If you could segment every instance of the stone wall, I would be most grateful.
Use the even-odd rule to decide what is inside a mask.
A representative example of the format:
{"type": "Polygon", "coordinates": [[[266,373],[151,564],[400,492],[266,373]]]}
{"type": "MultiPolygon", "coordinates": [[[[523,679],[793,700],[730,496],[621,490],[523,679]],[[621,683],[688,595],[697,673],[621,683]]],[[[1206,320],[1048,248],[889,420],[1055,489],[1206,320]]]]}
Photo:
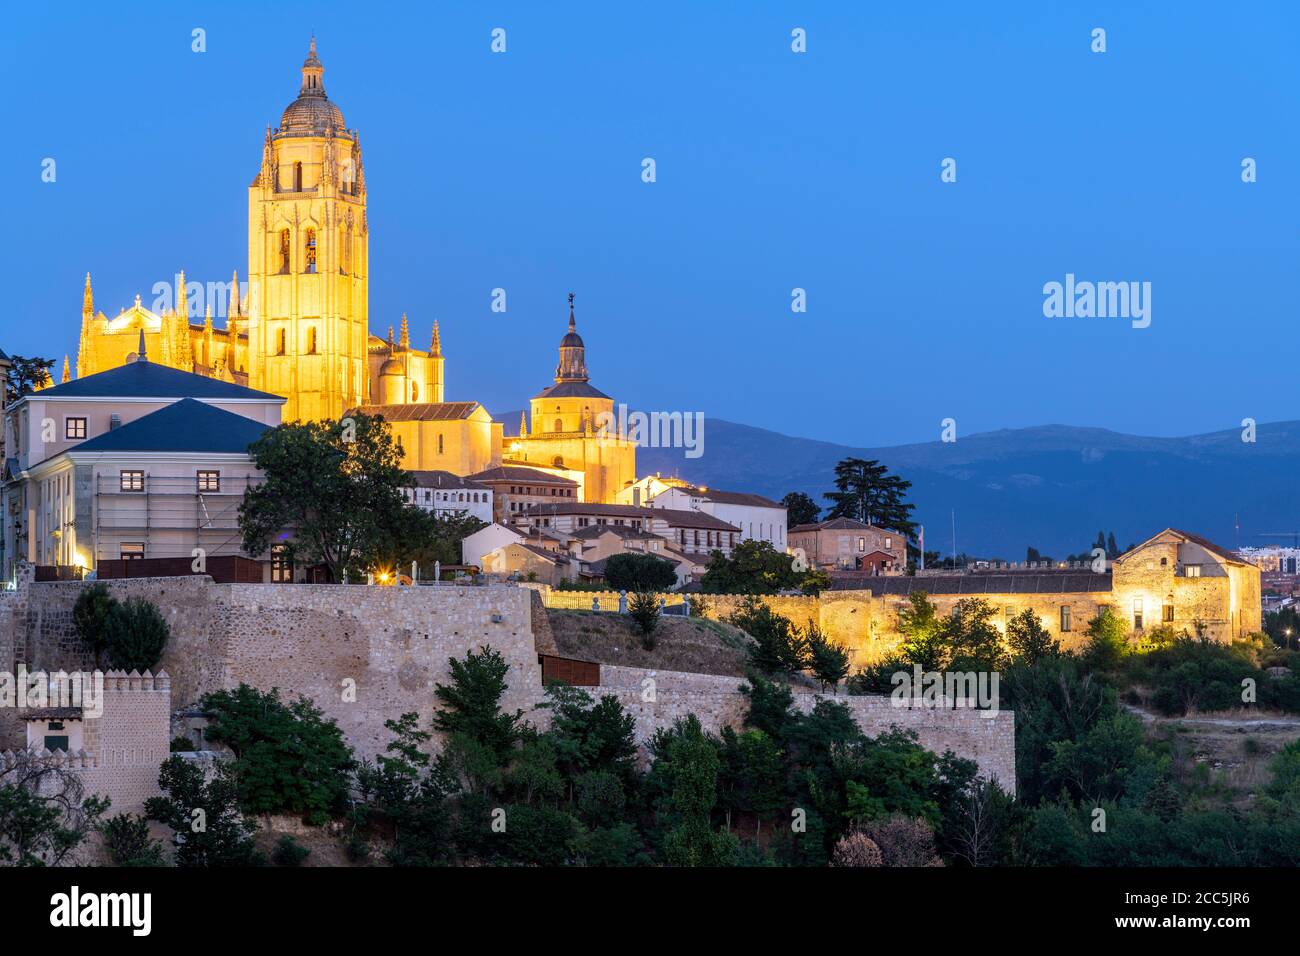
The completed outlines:
{"type": "MultiPolygon", "coordinates": [[[[896,707],[888,696],[835,696],[795,691],[795,709],[809,713],[818,700],[826,699],[845,704],[866,735],[876,736],[893,726],[916,732],[921,745],[938,754],[949,751],[977,762],[981,773],[991,777],[1010,793],[1015,793],[1014,714],[1004,710],[991,715],[986,711],[896,707]]],[[[670,727],[675,721],[693,713],[707,730],[717,733],[726,725],[739,729],[749,706],[746,696],[740,692],[741,678],[601,665],[601,687],[590,689],[593,696],[614,695],[635,719],[637,740],[647,740],[657,729],[670,727]]]]}

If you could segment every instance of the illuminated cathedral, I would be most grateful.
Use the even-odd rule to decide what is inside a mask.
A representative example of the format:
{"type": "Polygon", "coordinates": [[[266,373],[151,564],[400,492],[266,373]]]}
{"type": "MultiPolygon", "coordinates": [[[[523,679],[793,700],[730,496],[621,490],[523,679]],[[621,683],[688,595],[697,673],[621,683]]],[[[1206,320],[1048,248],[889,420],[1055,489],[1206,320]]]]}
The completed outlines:
{"type": "MultiPolygon", "coordinates": [[[[505,463],[560,473],[578,480],[585,500],[613,501],[616,493],[635,480],[635,446],[619,436],[599,433],[595,424],[614,401],[588,383],[584,345],[576,330],[572,298],[554,383],[531,400],[531,427],[525,419],[506,447],[503,427],[477,401],[446,402],[443,357],[439,325],[434,322],[428,350],[413,347],[405,313],[396,336],[390,324],[386,338],[370,334],[368,318],[368,255],[367,188],[359,133],[346,125],[341,109],[327,97],[313,36],[296,98],[285,108],[278,125],[265,131],[260,165],[248,188],[247,293],[242,295],[237,273],[229,284],[187,285],[183,271],[160,304],[148,309],[139,300],[113,317],[95,311],[90,274],[86,279],[76,365],[78,378],[135,361],[142,336],[149,361],[284,396],[284,421],[337,419],[354,410],[385,417],[402,446],[405,468],[471,474],[505,463]],[[212,306],[225,307],[225,328],[214,327],[212,306]]],[[[71,377],[65,357],[63,379],[71,377]]]]}

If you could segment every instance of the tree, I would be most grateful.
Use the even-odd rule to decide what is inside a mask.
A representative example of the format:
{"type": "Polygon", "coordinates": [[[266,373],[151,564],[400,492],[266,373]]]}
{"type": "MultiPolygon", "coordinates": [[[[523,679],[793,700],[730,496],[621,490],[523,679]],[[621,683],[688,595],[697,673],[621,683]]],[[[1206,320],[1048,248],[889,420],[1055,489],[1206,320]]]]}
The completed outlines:
{"type": "Polygon", "coordinates": [[[97,662],[106,650],[106,630],[108,617],[118,603],[104,583],[97,582],[83,589],[78,596],[73,608],[73,618],[74,626],[83,643],[95,654],[97,662]]]}
{"type": "Polygon", "coordinates": [[[150,837],[147,818],[125,813],[116,815],[103,821],[99,826],[104,842],[105,849],[113,865],[121,867],[159,867],[165,865],[162,844],[150,837]]]}
{"type": "Polygon", "coordinates": [[[23,866],[57,866],[71,856],[97,826],[101,816],[108,809],[109,800],[98,797],[85,797],[80,774],[35,757],[30,751],[20,751],[10,766],[0,761],[0,865],[23,866]]]}
{"type": "Polygon", "coordinates": [[[1108,534],[1106,546],[1107,556],[1112,559],[1119,557],[1120,554],[1113,531],[1108,534]]]}
{"type": "Polygon", "coordinates": [[[871,822],[863,826],[863,833],[878,846],[885,866],[898,867],[942,866],[942,862],[936,852],[933,830],[924,818],[910,818],[901,814],[894,814],[884,819],[871,822]]]}
{"type": "Polygon", "coordinates": [[[35,357],[30,358],[14,355],[9,357],[11,364],[7,371],[4,386],[7,406],[53,381],[50,372],[54,364],[54,360],[35,357]]]}
{"type": "Polygon", "coordinates": [[[244,549],[249,554],[263,554],[275,543],[284,547],[288,559],[309,563],[324,563],[335,580],[341,580],[345,572],[357,579],[378,562],[401,562],[428,544],[431,516],[406,502],[401,491],[411,482],[400,466],[401,453],[387,424],[380,418],[358,414],[341,421],[289,423],[267,430],[248,449],[265,477],[263,483],[247,491],[238,511],[244,549]]]}
{"type": "Polygon", "coordinates": [[[477,654],[470,650],[463,661],[451,658],[448,662],[452,677],[451,685],[435,684],[435,695],[443,707],[433,717],[434,728],[450,735],[462,734],[470,742],[481,745],[500,764],[504,763],[510,750],[520,738],[522,710],[511,714],[501,712],[499,705],[507,687],[505,677],[509,667],[500,653],[491,647],[483,647],[477,654]]]}
{"type": "Polygon", "coordinates": [[[804,634],[808,649],[809,668],[819,683],[823,692],[828,684],[836,689],[839,682],[847,676],[849,671],[849,657],[847,651],[840,645],[830,640],[814,621],[810,620],[804,634]]]}
{"type": "Polygon", "coordinates": [[[720,764],[717,744],[705,735],[697,718],[691,714],[677,728],[676,739],[669,745],[667,755],[667,774],[671,787],[669,806],[679,822],[665,837],[665,860],[671,866],[728,866],[734,864],[739,842],[733,834],[712,829],[711,814],[717,802],[717,783],[720,764]]]}
{"type": "MultiPolygon", "coordinates": [[[[447,802],[447,784],[439,772],[430,769],[431,759],[425,748],[432,735],[418,728],[418,713],[408,711],[395,720],[387,720],[384,725],[395,736],[373,765],[362,761],[357,770],[357,787],[362,800],[350,816],[355,825],[368,825],[374,816],[383,819],[392,828],[392,847],[387,853],[387,860],[395,866],[431,866],[447,860],[451,853],[450,812],[447,802]]],[[[365,843],[354,833],[353,844],[364,850],[365,843]]]]}
{"type": "Polygon", "coordinates": [[[786,617],[776,613],[764,602],[751,595],[730,616],[730,622],[754,638],[755,644],[750,647],[750,659],[754,666],[766,674],[782,673],[793,674],[808,667],[807,641],[786,617]]]}
{"type": "Polygon", "coordinates": [[[660,623],[660,607],[656,596],[649,592],[637,592],[631,596],[628,607],[629,613],[636,624],[641,633],[641,642],[644,649],[653,650],[655,643],[655,633],[660,623]]]}
{"type": "Polygon", "coordinates": [[[183,867],[209,867],[246,866],[259,862],[252,837],[257,827],[241,813],[234,767],[228,762],[218,762],[210,780],[206,780],[203,768],[178,756],[172,756],[160,767],[159,786],[165,796],[149,798],[146,802],[147,818],[167,824],[177,834],[176,865],[183,867]]]}
{"type": "Polygon", "coordinates": [[[1128,652],[1127,639],[1127,627],[1123,620],[1108,606],[1103,606],[1097,615],[1089,621],[1086,630],[1089,642],[1083,653],[1084,659],[1093,670],[1114,670],[1128,652]]]}
{"type": "Polygon", "coordinates": [[[787,529],[792,528],[798,525],[816,523],[821,510],[812,497],[802,492],[789,492],[781,499],[781,503],[787,510],[787,529]]]}
{"type": "Polygon", "coordinates": [[[325,718],[310,700],[300,697],[286,704],[274,687],[268,694],[242,683],[235,691],[223,690],[204,696],[202,706],[211,716],[205,732],[209,740],[226,744],[235,753],[235,768],[241,806],[249,813],[290,813],[299,815],[308,823],[321,825],[343,810],[347,801],[349,774],[355,765],[352,753],[335,721],[325,718]]]}
{"type": "Polygon", "coordinates": [[[1042,626],[1038,615],[1031,609],[1026,609],[1007,622],[1007,642],[1015,658],[1032,664],[1046,654],[1059,652],[1059,642],[1053,640],[1050,635],[1042,626]]]}
{"type": "Polygon", "coordinates": [[[832,504],[827,516],[827,520],[841,517],[850,518],[880,527],[894,530],[906,536],[912,536],[916,527],[910,516],[915,506],[905,501],[905,495],[912,483],[889,473],[887,468],[878,461],[849,457],[835,465],[835,485],[837,490],[824,495],[832,504]]]}
{"type": "Polygon", "coordinates": [[[825,573],[814,568],[796,572],[791,555],[776,551],[770,542],[747,538],[733,549],[730,559],[720,551],[713,552],[701,581],[701,588],[705,593],[722,594],[774,594],[783,590],[800,590],[807,594],[816,594],[829,585],[829,579],[825,573]]]}
{"type": "Polygon", "coordinates": [[[126,602],[114,604],[106,617],[103,630],[103,642],[110,667],[127,672],[151,670],[157,666],[170,635],[168,625],[155,605],[139,597],[131,597],[126,602]]]}
{"type": "Polygon", "coordinates": [[[605,580],[609,587],[615,590],[654,592],[671,590],[678,584],[676,570],[672,563],[656,556],[644,553],[627,552],[613,555],[605,561],[605,580]]]}

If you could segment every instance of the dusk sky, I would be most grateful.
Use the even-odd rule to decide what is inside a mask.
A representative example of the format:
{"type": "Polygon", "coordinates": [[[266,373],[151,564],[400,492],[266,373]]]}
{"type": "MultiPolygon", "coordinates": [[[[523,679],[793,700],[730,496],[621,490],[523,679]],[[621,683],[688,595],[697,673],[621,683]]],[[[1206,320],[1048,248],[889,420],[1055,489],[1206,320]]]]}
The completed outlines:
{"type": "Polygon", "coordinates": [[[258,169],[264,132],[296,95],[310,34],[315,30],[327,93],[361,137],[369,195],[371,331],[381,335],[407,311],[418,347],[440,319],[450,399],[515,410],[551,380],[572,290],[594,384],[635,409],[693,411],[793,434],[865,446],[938,439],[941,419],[955,417],[960,434],[1053,422],[1177,436],[1300,417],[1277,365],[1296,349],[1300,7],[1290,1],[1234,7],[1198,3],[426,4],[171,3],[80,6],[75,27],[50,4],[11,6],[0,39],[0,65],[6,89],[6,276],[0,350],[75,360],[84,273],[92,273],[97,307],[111,316],[183,268],[192,282],[247,277],[247,187],[258,169]],[[1118,318],[1045,318],[1042,287],[1070,273],[1082,280],[1151,282],[1152,323],[1144,330],[1118,318]],[[943,158],[957,159],[957,183],[939,181],[943,158]],[[790,311],[794,287],[807,289],[807,313],[790,311]],[[490,32],[506,29],[507,53],[492,54],[490,32]],[[791,52],[793,28],[807,30],[807,53],[791,52]],[[1257,160],[1258,183],[1241,182],[1245,157],[1257,160]],[[495,287],[507,290],[508,312],[490,311],[495,287]],[[1106,53],[1090,51],[1093,28],[1106,29],[1106,53]],[[657,183],[641,182],[643,158],[656,160],[657,183]],[[57,181],[42,183],[42,159],[57,160],[57,181]],[[191,52],[193,28],[206,30],[206,53],[191,52]]]}

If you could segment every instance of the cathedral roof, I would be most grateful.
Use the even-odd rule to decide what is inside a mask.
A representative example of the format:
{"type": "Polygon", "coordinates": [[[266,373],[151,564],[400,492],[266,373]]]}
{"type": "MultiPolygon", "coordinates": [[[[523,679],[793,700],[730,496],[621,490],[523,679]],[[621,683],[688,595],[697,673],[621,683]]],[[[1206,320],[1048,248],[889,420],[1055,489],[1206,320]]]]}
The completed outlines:
{"type": "Polygon", "coordinates": [[[280,127],[281,132],[296,134],[322,134],[331,129],[335,132],[346,132],[346,126],[340,108],[327,98],[322,81],[323,67],[316,53],[315,40],[312,36],[309,54],[302,66],[302,85],[298,97],[287,107],[282,115],[280,127]]]}
{"type": "Polygon", "coordinates": [[[566,381],[551,385],[533,397],[536,399],[553,398],[584,397],[613,400],[609,396],[584,381],[566,381]]]}
{"type": "Polygon", "coordinates": [[[30,396],[43,400],[53,398],[145,398],[178,399],[189,398],[234,401],[271,401],[284,404],[283,397],[147,361],[138,361],[44,389],[30,396]]]}
{"type": "Polygon", "coordinates": [[[368,416],[378,416],[389,422],[402,421],[445,421],[467,419],[478,409],[482,407],[478,402],[462,402],[391,404],[372,404],[359,406],[355,411],[368,416]]]}
{"type": "Polygon", "coordinates": [[[265,423],[186,397],[157,411],[83,442],[70,449],[72,453],[133,451],[144,452],[213,453],[246,453],[249,446],[271,427],[265,423]]]}

